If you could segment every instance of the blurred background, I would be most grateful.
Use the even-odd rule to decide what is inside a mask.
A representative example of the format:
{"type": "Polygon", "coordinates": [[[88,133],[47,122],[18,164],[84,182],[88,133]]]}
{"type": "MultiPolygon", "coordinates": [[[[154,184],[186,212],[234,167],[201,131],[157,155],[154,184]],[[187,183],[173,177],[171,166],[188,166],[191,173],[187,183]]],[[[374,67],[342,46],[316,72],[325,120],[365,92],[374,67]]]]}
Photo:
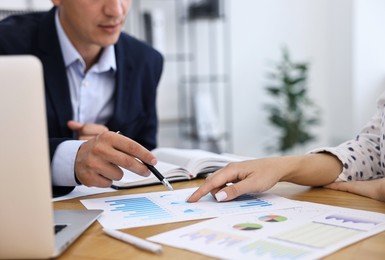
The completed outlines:
{"type": "MultiPolygon", "coordinates": [[[[385,24],[385,0],[241,0],[133,0],[125,28],[127,32],[147,42],[162,53],[165,59],[164,71],[158,91],[159,145],[186,148],[197,148],[220,152],[227,152],[247,156],[260,157],[275,154],[304,152],[319,146],[332,146],[354,137],[376,111],[376,101],[385,88],[385,35],[382,28],[385,24]],[[305,83],[306,95],[318,109],[312,116],[317,118],[318,124],[302,125],[304,131],[312,134],[314,138],[287,150],[268,150],[267,146],[277,146],[277,141],[283,128],[269,122],[271,114],[265,105],[272,104],[285,108],[277,98],[266,90],[272,85],[280,86],[286,82],[275,78],[272,84],[271,73],[279,73],[285,47],[293,63],[306,64],[307,71],[305,83]]],[[[53,6],[50,0],[0,0],[0,18],[12,13],[46,10],[53,6]]],[[[305,114],[312,109],[305,107],[300,112],[305,114]]]]}

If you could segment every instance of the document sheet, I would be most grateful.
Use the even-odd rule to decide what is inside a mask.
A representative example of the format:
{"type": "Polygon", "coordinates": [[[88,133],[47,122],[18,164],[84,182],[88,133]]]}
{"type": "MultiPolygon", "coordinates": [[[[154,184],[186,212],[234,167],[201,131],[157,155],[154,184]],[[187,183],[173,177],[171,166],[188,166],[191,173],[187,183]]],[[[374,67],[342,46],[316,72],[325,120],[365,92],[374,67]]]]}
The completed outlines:
{"type": "Polygon", "coordinates": [[[270,194],[249,194],[241,196],[234,200],[229,202],[218,202],[209,194],[202,198],[199,202],[193,203],[187,203],[186,199],[197,189],[195,188],[170,191],[136,194],[90,199],[80,200],[87,209],[103,209],[104,211],[98,220],[103,227],[108,228],[119,229],[160,224],[183,221],[216,217],[220,216],[262,211],[269,209],[273,210],[278,209],[295,207],[299,203],[281,197],[270,194]]]}
{"type": "Polygon", "coordinates": [[[261,211],[233,216],[226,216],[204,221],[199,223],[164,233],[148,238],[149,240],[167,245],[189,250],[214,257],[225,259],[318,259],[351,244],[385,230],[385,214],[363,211],[312,203],[301,202],[295,207],[287,209],[267,208],[261,211]]]}

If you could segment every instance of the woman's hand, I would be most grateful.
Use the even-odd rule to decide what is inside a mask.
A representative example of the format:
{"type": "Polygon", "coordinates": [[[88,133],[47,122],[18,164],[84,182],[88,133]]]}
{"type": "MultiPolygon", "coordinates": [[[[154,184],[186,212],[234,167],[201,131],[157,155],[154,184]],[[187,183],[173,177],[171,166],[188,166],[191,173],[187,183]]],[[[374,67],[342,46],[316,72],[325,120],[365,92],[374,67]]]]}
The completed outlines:
{"type": "Polygon", "coordinates": [[[327,153],[320,153],[316,154],[308,154],[300,156],[288,156],[265,158],[233,163],[217,171],[207,178],[203,184],[187,199],[187,202],[195,202],[210,192],[219,201],[226,201],[231,200],[245,193],[255,192],[258,193],[266,191],[275,185],[278,181],[285,181],[308,186],[322,186],[332,183],[338,176],[342,169],[342,163],[334,156],[327,153]]]}
{"type": "Polygon", "coordinates": [[[323,187],[331,189],[348,192],[371,198],[385,202],[385,178],[381,178],[383,179],[370,180],[366,181],[359,181],[339,182],[335,182],[325,186],[323,187]]]}
{"type": "Polygon", "coordinates": [[[268,158],[264,159],[249,160],[241,162],[231,163],[207,177],[203,185],[200,186],[187,200],[187,202],[195,202],[210,192],[218,201],[226,201],[231,200],[245,193],[254,192],[262,192],[268,190],[273,186],[281,179],[281,175],[283,171],[279,171],[277,165],[277,160],[283,160],[280,158],[268,158]]]}

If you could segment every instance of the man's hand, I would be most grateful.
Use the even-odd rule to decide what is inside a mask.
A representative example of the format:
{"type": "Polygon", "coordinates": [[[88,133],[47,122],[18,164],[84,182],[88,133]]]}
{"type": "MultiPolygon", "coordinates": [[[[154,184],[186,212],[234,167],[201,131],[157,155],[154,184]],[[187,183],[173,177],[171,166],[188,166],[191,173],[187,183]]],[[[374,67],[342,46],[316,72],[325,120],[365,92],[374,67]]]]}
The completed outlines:
{"type": "Polygon", "coordinates": [[[119,166],[134,172],[142,176],[149,176],[150,172],[146,166],[136,159],[138,159],[151,165],[154,165],[158,162],[152,153],[136,142],[122,135],[109,131],[102,133],[82,144],[78,151],[75,162],[75,174],[78,180],[83,184],[87,186],[104,187],[110,187],[113,180],[121,180],[123,173],[119,166]]]}
{"type": "Polygon", "coordinates": [[[106,126],[98,124],[85,124],[75,121],[72,120],[67,122],[67,126],[73,131],[76,132],[79,140],[89,140],[95,137],[99,134],[109,131],[109,130],[106,126]]]}

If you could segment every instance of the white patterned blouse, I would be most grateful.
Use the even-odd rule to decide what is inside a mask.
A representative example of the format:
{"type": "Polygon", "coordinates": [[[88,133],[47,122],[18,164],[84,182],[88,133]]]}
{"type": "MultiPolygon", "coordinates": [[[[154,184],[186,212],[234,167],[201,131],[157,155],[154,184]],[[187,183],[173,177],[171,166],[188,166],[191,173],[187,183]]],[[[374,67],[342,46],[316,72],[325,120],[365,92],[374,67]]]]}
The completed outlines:
{"type": "Polygon", "coordinates": [[[382,178],[385,176],[385,149],[384,145],[385,141],[385,91],[380,97],[377,104],[377,112],[354,139],[345,142],[335,147],[323,147],[311,151],[311,153],[330,152],[340,159],[343,165],[343,169],[336,181],[368,180],[382,178]]]}

